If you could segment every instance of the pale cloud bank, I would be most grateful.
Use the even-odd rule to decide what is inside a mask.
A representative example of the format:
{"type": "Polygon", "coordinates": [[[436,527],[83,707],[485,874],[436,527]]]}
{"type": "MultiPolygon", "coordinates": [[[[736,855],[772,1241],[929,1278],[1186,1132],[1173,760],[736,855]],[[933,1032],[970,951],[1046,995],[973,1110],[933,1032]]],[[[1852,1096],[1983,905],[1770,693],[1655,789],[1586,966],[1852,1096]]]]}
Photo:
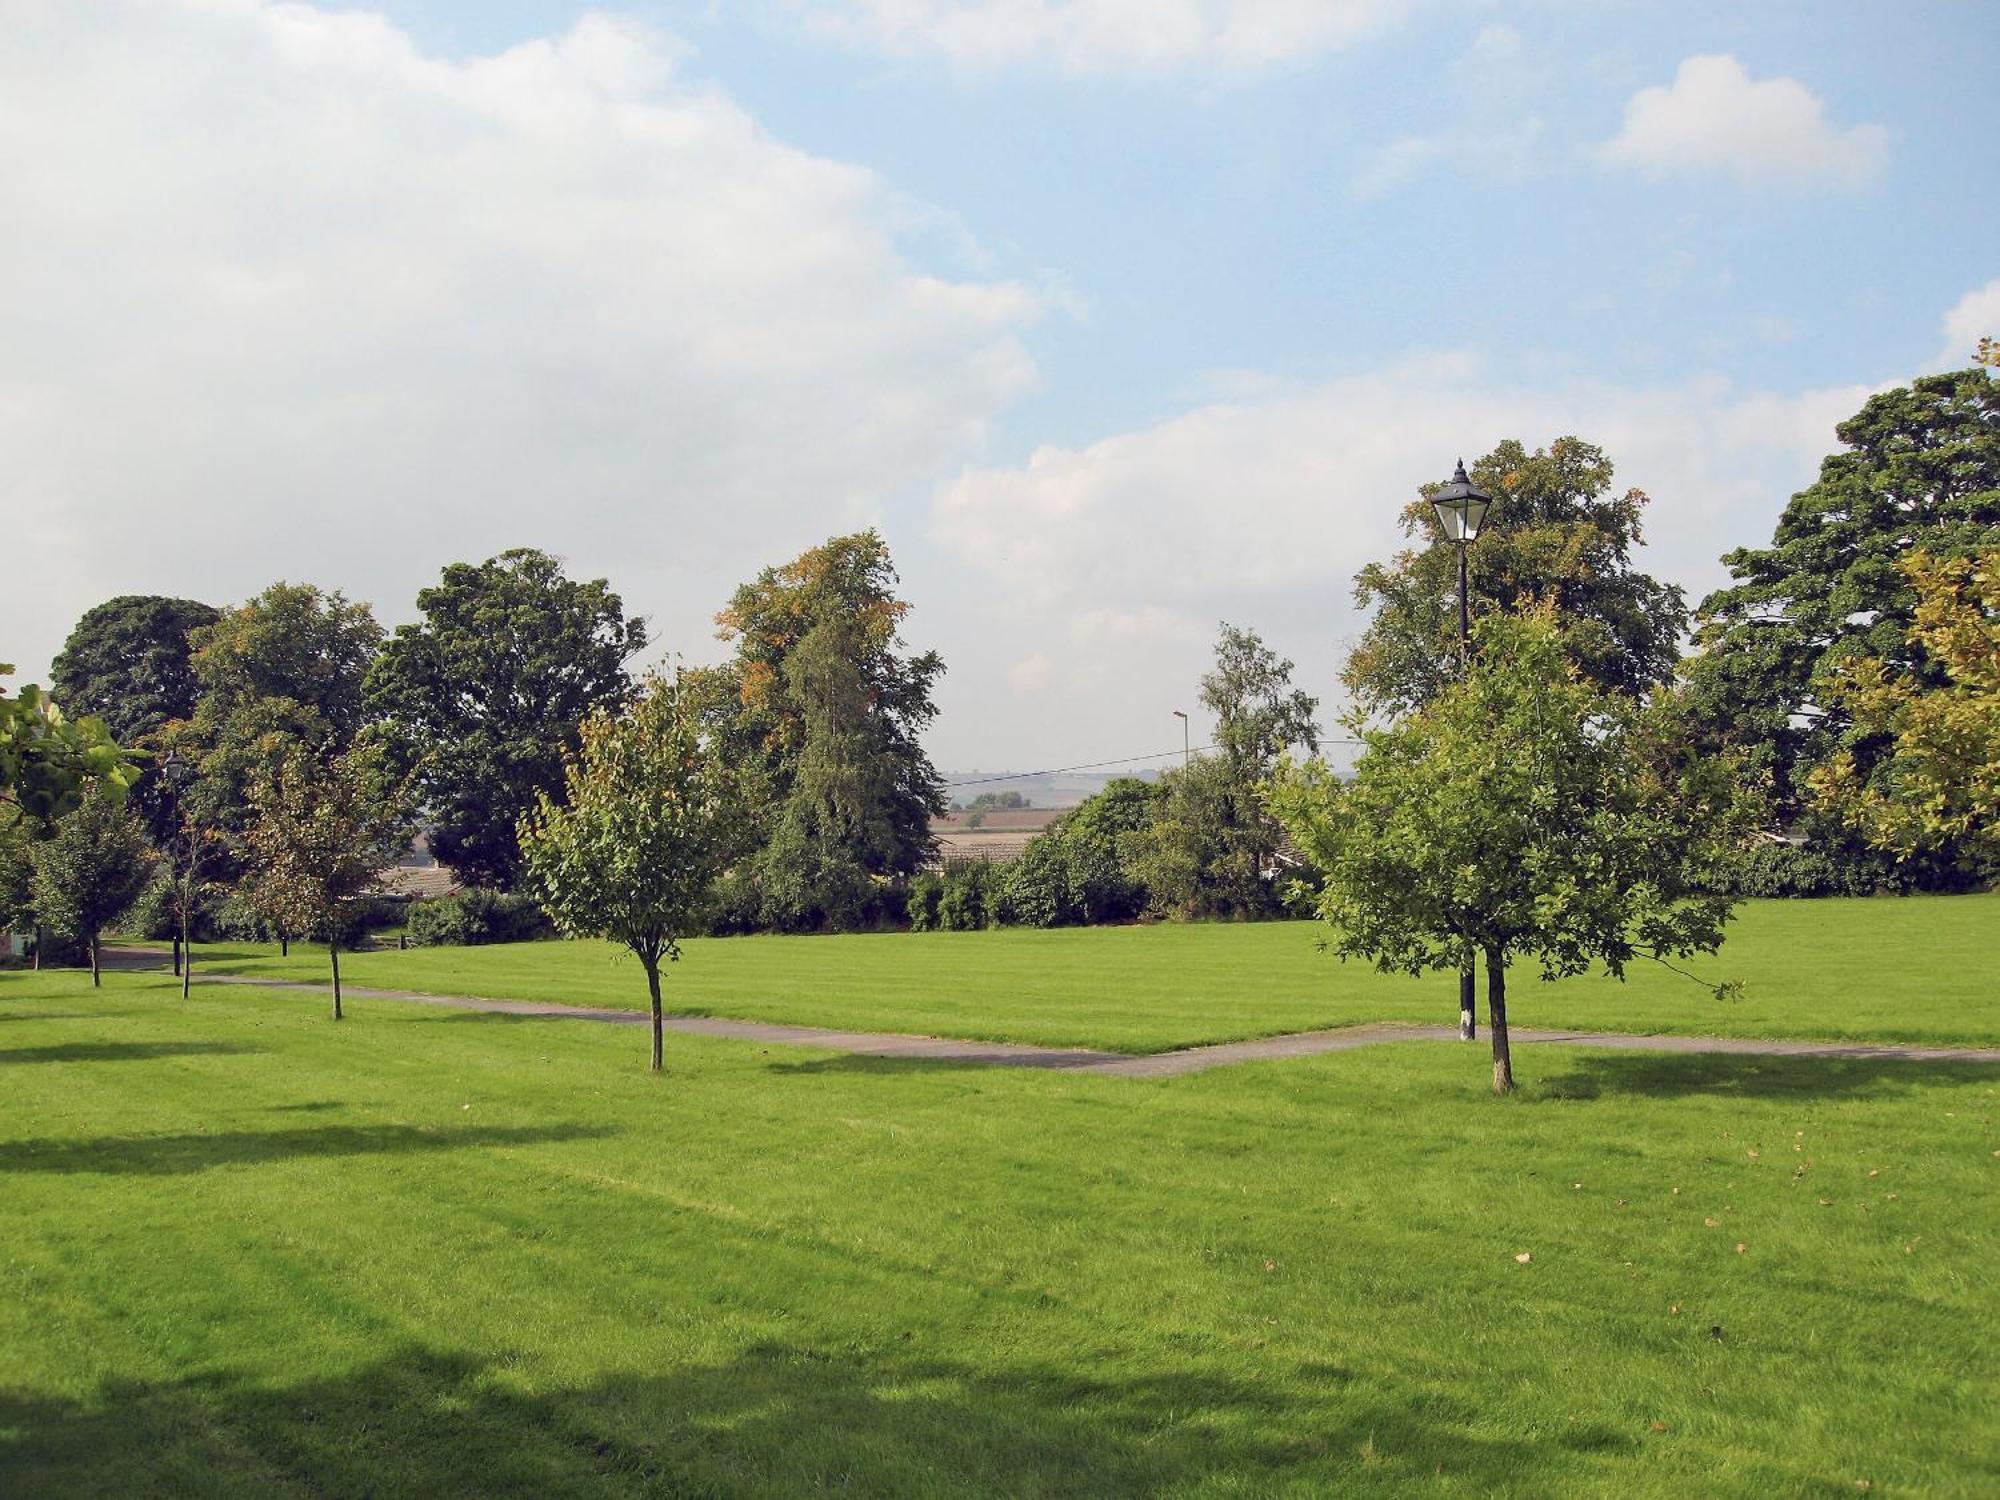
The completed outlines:
{"type": "Polygon", "coordinates": [[[1672,85],[1643,88],[1627,102],[1622,131],[1596,152],[1601,164],[1659,174],[1720,172],[1747,183],[1773,182],[1854,187],[1880,176],[1888,156],[1887,131],[1873,123],[1841,128],[1829,120],[1824,102],[1803,84],[1787,76],[1754,81],[1736,58],[1727,54],[1692,56],[1681,62],[1672,85]]]}
{"type": "Polygon", "coordinates": [[[687,78],[675,44],[632,23],[600,16],[498,55],[446,62],[377,15],[244,0],[8,4],[0,99],[0,448],[12,568],[0,611],[0,657],[37,674],[81,609],[117,591],[168,591],[227,603],[282,575],[343,587],[397,616],[443,563],[529,543],[568,555],[579,571],[607,574],[673,645],[701,649],[730,582],[930,486],[977,454],[991,419],[1036,375],[1018,336],[1042,309],[1038,292],[1004,280],[948,281],[913,267],[896,237],[913,215],[872,173],[786,146],[719,90],[687,78]]]}
{"type": "Polygon", "coordinates": [[[1299,61],[1350,46],[1393,25],[1413,8],[1414,0],[835,0],[831,3],[792,4],[787,8],[810,31],[856,47],[899,55],[934,55],[962,65],[991,66],[1049,62],[1067,71],[1085,73],[1209,66],[1246,70],[1299,61]]]}

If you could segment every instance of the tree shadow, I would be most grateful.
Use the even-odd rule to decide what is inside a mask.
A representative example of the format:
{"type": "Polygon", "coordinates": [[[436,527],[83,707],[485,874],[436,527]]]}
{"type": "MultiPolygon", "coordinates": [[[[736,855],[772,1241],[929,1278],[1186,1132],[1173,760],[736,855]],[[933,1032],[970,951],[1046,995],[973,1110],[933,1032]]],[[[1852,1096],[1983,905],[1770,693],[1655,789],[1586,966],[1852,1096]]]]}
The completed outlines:
{"type": "Polygon", "coordinates": [[[237,1055],[261,1052],[260,1048],[224,1042],[77,1042],[0,1051],[0,1065],[41,1063],[138,1061],[183,1056],[218,1055],[237,1055]]]}
{"type": "Polygon", "coordinates": [[[35,1011],[28,1011],[8,1009],[0,1011],[0,1023],[24,1021],[57,1021],[95,1019],[82,1013],[35,1011]]]}
{"type": "MultiPolygon", "coordinates": [[[[1083,1050],[1053,1050],[1046,1054],[1012,1054],[997,1049],[985,1053],[973,1042],[963,1056],[947,1056],[847,1053],[767,1063],[767,1072],[792,1075],[853,1073],[890,1076],[943,1071],[1072,1071],[1119,1059],[1113,1054],[1083,1050]]],[[[765,1044],[769,1046],[786,1046],[790,1044],[765,1044]]]]}
{"type": "Polygon", "coordinates": [[[377,1125],[313,1127],[274,1131],[224,1131],[86,1138],[42,1138],[0,1142],[0,1172],[160,1176],[193,1174],[217,1168],[313,1157],[401,1154],[598,1139],[618,1133],[607,1127],[568,1125],[541,1127],[450,1127],[377,1125]]]}
{"type": "Polygon", "coordinates": [[[1993,1081],[2000,1073],[1993,1063],[1920,1061],[1911,1059],[1695,1053],[1581,1052],[1571,1055],[1577,1070],[1541,1081],[1528,1080],[1530,1097],[1569,1100],[1617,1096],[1668,1098],[1705,1094],[1780,1100],[1905,1092],[1926,1083],[1972,1084],[1993,1081]]]}
{"type": "Polygon", "coordinates": [[[900,1346],[876,1351],[768,1342],[721,1360],[611,1376],[587,1386],[544,1393],[523,1392],[517,1375],[463,1355],[414,1348],[343,1376],[278,1385],[226,1371],[160,1383],[108,1382],[89,1400],[0,1391],[0,1471],[34,1496],[295,1492],[326,1496],[670,1495],[1071,1496],[1153,1495],[1218,1481],[1232,1493],[1264,1494],[1292,1488],[1391,1493],[1445,1476],[1500,1484],[1528,1469],[1577,1479],[1639,1446],[1634,1436],[1596,1427],[1544,1443],[1474,1434],[1472,1408],[1435,1391],[1361,1392],[1348,1377],[1322,1378],[1309,1366],[1259,1382],[1199,1369],[1121,1378],[1044,1365],[984,1368],[900,1346]]]}

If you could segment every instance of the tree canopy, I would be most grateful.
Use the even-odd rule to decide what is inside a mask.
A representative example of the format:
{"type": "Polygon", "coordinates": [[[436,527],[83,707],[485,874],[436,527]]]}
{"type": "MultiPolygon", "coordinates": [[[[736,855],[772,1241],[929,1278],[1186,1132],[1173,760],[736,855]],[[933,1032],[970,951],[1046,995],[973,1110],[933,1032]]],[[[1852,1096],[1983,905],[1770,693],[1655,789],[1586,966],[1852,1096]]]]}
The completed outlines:
{"type": "Polygon", "coordinates": [[[191,632],[215,623],[219,611],[195,600],[145,595],[122,595],[95,606],[80,618],[53,664],[52,684],[56,695],[73,712],[99,717],[119,743],[138,744],[169,721],[190,718],[201,689],[192,667],[191,632]]]}
{"type": "Polygon", "coordinates": [[[1342,781],[1321,761],[1293,768],[1273,791],[1273,805],[1299,847],[1325,875],[1314,902],[1340,956],[1364,959],[1386,972],[1464,971],[1483,959],[1487,973],[1496,1091],[1513,1087],[1505,1002],[1505,973],[1515,955],[1535,958],[1546,979],[1576,974],[1599,962],[1618,978],[1635,956],[1669,957],[1716,949],[1732,902],[1712,893],[1747,827],[1748,809],[1732,765],[1692,755],[1670,712],[1587,681],[1573,665],[1559,618],[1546,606],[1525,616],[1490,615],[1477,626],[1477,650],[1466,676],[1387,729],[1354,724],[1366,744],[1350,780],[1342,781]]]}
{"type": "Polygon", "coordinates": [[[1989,875],[2000,863],[2000,547],[1968,557],[1944,561],[1918,551],[1901,564],[1917,596],[1910,633],[1912,646],[1944,679],[1928,689],[1876,656],[1843,661],[1827,683],[1827,703],[1849,715],[1859,743],[1887,745],[1866,776],[1854,751],[1842,748],[1810,774],[1811,787],[1834,814],[1877,846],[1904,858],[1935,850],[1989,875]]]}
{"type": "Polygon", "coordinates": [[[1927,690],[1943,685],[1944,670],[1914,631],[1919,591],[1902,564],[1918,550],[1945,561],[2000,544],[2000,385],[1981,369],[1925,377],[1872,398],[1836,430],[1844,448],[1823,460],[1817,481],[1791,498],[1767,547],[1737,549],[1725,557],[1735,582],[1703,600],[1688,680],[1700,723],[1712,744],[1732,747],[1771,782],[1777,821],[1813,823],[1817,800],[1808,784],[1815,770],[1844,755],[1851,775],[1864,785],[1883,775],[1889,740],[1856,721],[1851,704],[1830,686],[1849,663],[1874,662],[1881,681],[1927,690]]]}
{"type": "MultiPolygon", "coordinates": [[[[1480,536],[1468,549],[1469,591],[1474,618],[1547,604],[1554,609],[1569,657],[1589,681],[1609,691],[1636,696],[1674,676],[1686,613],[1682,590],[1658,581],[1633,565],[1648,497],[1636,489],[1613,491],[1614,464],[1601,448],[1574,437],[1563,437],[1530,454],[1518,440],[1506,440],[1471,466],[1471,478],[1493,498],[1480,536]]],[[[1457,545],[1446,540],[1428,498],[1440,485],[1431,484],[1403,510],[1403,534],[1423,543],[1363,569],[1355,578],[1355,603],[1373,615],[1344,669],[1343,679],[1356,701],[1383,715],[1424,704],[1458,674],[1457,545]]]]}
{"type": "Polygon", "coordinates": [[[416,598],[422,621],[400,627],[384,645],[366,679],[366,706],[388,727],[401,762],[415,769],[433,855],[467,884],[511,888],[522,869],[516,825],[542,794],[561,794],[564,756],[578,748],[578,726],[593,709],[621,701],[632,687],[624,664],[648,642],[643,620],[626,618],[622,602],[603,579],[580,581],[566,577],[558,560],[533,549],[515,549],[480,564],[454,564],[416,598]]]}
{"type": "MultiPolygon", "coordinates": [[[[60,817],[76,808],[93,785],[101,785],[114,800],[122,797],[141,775],[137,757],[117,744],[100,718],[69,719],[37,685],[26,684],[13,696],[0,685],[0,831],[23,825],[31,836],[46,835],[60,817]]],[[[0,678],[12,674],[12,667],[0,663],[0,678]]]]}
{"type": "Polygon", "coordinates": [[[936,652],[909,654],[900,633],[910,606],[894,593],[897,577],[885,542],[873,530],[832,539],[741,587],[717,618],[720,636],[736,646],[732,662],[696,676],[692,686],[731,757],[750,777],[761,814],[756,849],[741,873],[763,923],[796,930],[855,926],[866,920],[877,883],[914,874],[933,850],[928,820],[946,807],[942,781],[920,744],[920,735],[937,714],[932,689],[945,667],[936,652]]]}
{"type": "Polygon", "coordinates": [[[152,874],[152,851],[141,822],[108,787],[95,784],[83,795],[77,806],[58,820],[53,835],[33,847],[32,899],[35,918],[42,927],[59,932],[86,945],[94,984],[99,983],[99,938],[102,930],[129,910],[152,874]]]}
{"type": "Polygon", "coordinates": [[[583,722],[579,752],[566,759],[563,803],[544,793],[521,824],[520,837],[529,885],[563,934],[574,937],[604,937],[622,945],[638,958],[646,974],[652,1006],[652,1069],[662,1068],[661,963],[679,958],[681,940],[701,930],[717,877],[742,846],[741,780],[703,725],[696,701],[678,680],[656,679],[620,714],[600,706],[583,722]]]}

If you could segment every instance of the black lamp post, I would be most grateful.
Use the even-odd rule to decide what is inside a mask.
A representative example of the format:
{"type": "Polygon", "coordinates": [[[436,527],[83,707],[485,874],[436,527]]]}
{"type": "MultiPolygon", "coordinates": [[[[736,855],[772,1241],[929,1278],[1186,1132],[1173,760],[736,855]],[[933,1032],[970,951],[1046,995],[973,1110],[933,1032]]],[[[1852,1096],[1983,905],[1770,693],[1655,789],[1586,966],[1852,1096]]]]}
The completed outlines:
{"type": "Polygon", "coordinates": [[[194,768],[180,757],[177,750],[171,750],[160,765],[160,776],[172,800],[174,818],[182,844],[183,866],[177,873],[180,886],[176,898],[178,926],[174,939],[174,971],[181,978],[182,998],[188,998],[191,981],[191,952],[188,945],[189,915],[193,887],[194,835],[184,814],[182,800],[187,787],[194,777],[194,768]]]}
{"type": "MultiPolygon", "coordinates": [[[[1459,636],[1462,664],[1469,662],[1469,619],[1468,554],[1483,525],[1492,498],[1471,482],[1460,459],[1451,480],[1430,497],[1446,540],[1456,546],[1458,557],[1458,590],[1459,636]]],[[[1468,1041],[1475,1039],[1475,973],[1469,964],[1460,974],[1460,1039],[1468,1041]]]]}

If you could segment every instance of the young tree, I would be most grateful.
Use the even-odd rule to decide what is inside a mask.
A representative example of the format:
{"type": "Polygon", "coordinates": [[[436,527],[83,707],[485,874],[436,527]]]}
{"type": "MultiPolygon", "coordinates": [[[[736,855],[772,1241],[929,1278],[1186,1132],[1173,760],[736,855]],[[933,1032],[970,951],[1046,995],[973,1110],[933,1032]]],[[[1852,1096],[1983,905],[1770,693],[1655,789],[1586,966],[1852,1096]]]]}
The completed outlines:
{"type": "Polygon", "coordinates": [[[251,819],[248,834],[255,902],[290,933],[327,942],[331,967],[333,1020],[343,1017],[338,951],[350,936],[356,906],[408,843],[412,826],[408,783],[392,773],[382,744],[367,738],[344,750],[328,749],[316,752],[300,744],[290,744],[259,769],[251,784],[251,819]]]}
{"type": "Polygon", "coordinates": [[[1007,874],[1007,908],[1016,922],[1043,927],[1125,921],[1137,916],[1145,907],[1148,892],[1126,865],[1120,851],[1121,840],[1148,825],[1164,793],[1157,785],[1134,778],[1117,778],[1030,840],[1020,859],[1007,874]]]}
{"type": "Polygon", "coordinates": [[[192,669],[191,632],[213,624],[219,617],[216,609],[198,601],[158,596],[125,595],[112,598],[87,611],[72,630],[52,669],[56,697],[73,711],[100,717],[120,743],[137,744],[169,722],[190,717],[201,689],[192,669]]]}
{"type": "Polygon", "coordinates": [[[2000,544],[2000,383],[1977,368],[1927,377],[1872,398],[1836,430],[1844,448],[1824,460],[1816,483],[1791,498],[1767,548],[1743,548],[1724,557],[1736,582],[1704,600],[1687,682],[1706,744],[1732,749],[1771,784],[1774,821],[1838,838],[1839,824],[1823,817],[1811,784],[1815,771],[1845,754],[1854,776],[1872,782],[1890,740],[1857,728],[1851,706],[1832,688],[1847,661],[1877,662],[1881,681],[1928,691],[1943,685],[1943,674],[1912,630],[1919,595],[1900,562],[1915,550],[1948,560],[2000,544]]]}
{"type": "Polygon", "coordinates": [[[653,1072],[663,1066],[662,963],[680,958],[680,939],[699,931],[719,875],[740,847],[744,816],[740,782],[713,736],[705,732],[696,699],[678,679],[654,678],[626,711],[616,714],[600,706],[583,723],[580,750],[565,761],[565,805],[543,793],[519,830],[528,883],[563,934],[573,937],[600,936],[621,944],[637,957],[645,971],[651,1003],[653,1072]]]}
{"type": "Polygon", "coordinates": [[[756,849],[740,873],[754,887],[762,920],[770,926],[805,930],[857,925],[881,882],[909,877],[933,852],[928,819],[945,808],[943,783],[920,745],[921,732],[937,714],[931,692],[944,667],[937,653],[905,654],[899,630],[910,606],[895,596],[896,575],[884,539],[872,531],[833,539],[740,588],[718,619],[721,637],[735,644],[735,659],[723,668],[691,675],[686,689],[716,728],[732,764],[742,767],[756,786],[756,849]]]}
{"type": "MultiPolygon", "coordinates": [[[[1686,612],[1681,589],[1661,583],[1632,565],[1647,497],[1639,490],[1612,491],[1613,465],[1602,449],[1570,436],[1530,453],[1517,440],[1505,440],[1471,467],[1472,479],[1494,499],[1482,532],[1467,554],[1473,618],[1546,604],[1557,612],[1568,653],[1586,679],[1605,689],[1636,697],[1674,677],[1686,612]]],[[[1363,570],[1355,579],[1355,602],[1374,614],[1342,674],[1356,702],[1380,714],[1394,715],[1435,697],[1458,674],[1457,547],[1445,540],[1427,496],[1439,486],[1431,485],[1403,511],[1402,531],[1422,544],[1363,570]]]]}
{"type": "Polygon", "coordinates": [[[558,560],[533,549],[514,549],[478,565],[446,566],[439,585],[418,593],[422,622],[400,627],[384,646],[367,677],[367,706],[388,724],[400,763],[415,768],[433,855],[467,884],[510,888],[521,873],[516,825],[541,793],[561,794],[564,754],[575,752],[580,721],[595,707],[622,702],[632,687],[624,664],[648,642],[643,620],[626,618],[622,602],[603,579],[581,582],[566,577],[558,560]]]}
{"type": "Polygon", "coordinates": [[[1732,902],[1712,894],[1716,874],[1748,829],[1747,809],[1734,766],[1691,756],[1666,704],[1644,705],[1583,680],[1570,660],[1559,622],[1546,609],[1524,617],[1492,616],[1478,626],[1478,652],[1468,675],[1388,730],[1355,725],[1366,746],[1351,779],[1343,783],[1320,761],[1290,770],[1272,800],[1293,838],[1326,875],[1315,902],[1341,956],[1367,959],[1386,972],[1458,971],[1481,959],[1487,972],[1494,1090],[1513,1088],[1506,1002],[1506,972],[1515,956],[1533,956],[1549,980],[1601,963],[1616,977],[1635,956],[1670,957],[1716,949],[1732,902]]]}
{"type": "Polygon", "coordinates": [[[37,924],[75,939],[87,946],[94,988],[100,984],[100,933],[129,909],[151,877],[153,856],[141,821],[104,787],[92,787],[77,807],[58,821],[53,836],[34,846],[32,896],[37,924]]]}
{"type": "Polygon", "coordinates": [[[1943,679],[1926,690],[1911,673],[1898,674],[1881,658],[1868,657],[1842,662],[1826,686],[1828,704],[1850,716],[1857,742],[1887,746],[1876,757],[1872,776],[1864,773],[1855,751],[1843,748],[1811,773],[1809,783],[1828,809],[1877,847],[1906,859],[1924,851],[1942,852],[1956,865],[1988,871],[2000,860],[2000,547],[1966,558],[1944,561],[1919,551],[1901,564],[1917,596],[1910,643],[1943,679]]]}

